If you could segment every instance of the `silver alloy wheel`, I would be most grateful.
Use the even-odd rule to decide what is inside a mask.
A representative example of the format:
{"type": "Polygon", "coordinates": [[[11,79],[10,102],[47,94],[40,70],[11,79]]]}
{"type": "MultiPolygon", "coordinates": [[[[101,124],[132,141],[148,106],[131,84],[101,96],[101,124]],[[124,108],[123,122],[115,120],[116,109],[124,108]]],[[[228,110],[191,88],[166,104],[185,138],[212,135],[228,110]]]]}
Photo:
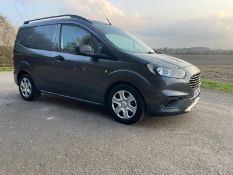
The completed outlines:
{"type": "Polygon", "coordinates": [[[20,83],[20,90],[23,96],[24,97],[28,98],[31,94],[32,92],[32,88],[31,83],[28,78],[23,78],[20,83]]]}
{"type": "Polygon", "coordinates": [[[118,91],[113,95],[112,102],[112,108],[116,115],[121,118],[124,119],[129,119],[133,117],[136,113],[137,109],[137,103],[135,97],[129,92],[125,90],[120,90],[122,91],[118,91]]]}

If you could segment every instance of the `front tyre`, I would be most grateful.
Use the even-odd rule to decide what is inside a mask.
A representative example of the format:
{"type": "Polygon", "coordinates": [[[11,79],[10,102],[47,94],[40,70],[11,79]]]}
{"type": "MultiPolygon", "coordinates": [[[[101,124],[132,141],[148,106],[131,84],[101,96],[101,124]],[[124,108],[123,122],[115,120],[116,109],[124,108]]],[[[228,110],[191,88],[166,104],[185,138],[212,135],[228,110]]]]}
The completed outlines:
{"type": "Polygon", "coordinates": [[[144,114],[145,109],[144,106],[144,102],[139,92],[134,88],[128,85],[118,85],[112,89],[108,97],[108,108],[114,117],[115,120],[121,123],[130,125],[135,123],[142,119],[144,114]]]}
{"type": "Polygon", "coordinates": [[[35,100],[40,96],[40,92],[38,91],[37,90],[31,77],[27,74],[24,74],[20,76],[19,81],[19,91],[22,98],[27,101],[31,101],[35,100]]]}

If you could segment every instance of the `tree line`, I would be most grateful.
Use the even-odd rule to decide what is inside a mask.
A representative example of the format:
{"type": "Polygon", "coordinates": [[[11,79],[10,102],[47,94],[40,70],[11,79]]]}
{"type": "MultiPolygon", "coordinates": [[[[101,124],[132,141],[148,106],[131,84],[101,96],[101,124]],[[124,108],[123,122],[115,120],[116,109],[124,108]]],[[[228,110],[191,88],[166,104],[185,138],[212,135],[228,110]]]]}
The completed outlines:
{"type": "Polygon", "coordinates": [[[233,50],[228,49],[213,49],[205,47],[199,47],[183,48],[169,48],[165,47],[163,48],[159,48],[154,50],[160,53],[175,55],[233,55],[233,50]]]}
{"type": "Polygon", "coordinates": [[[0,17],[0,66],[11,66],[12,64],[12,50],[15,39],[16,33],[16,29],[9,23],[5,17],[1,16],[0,17]]]}

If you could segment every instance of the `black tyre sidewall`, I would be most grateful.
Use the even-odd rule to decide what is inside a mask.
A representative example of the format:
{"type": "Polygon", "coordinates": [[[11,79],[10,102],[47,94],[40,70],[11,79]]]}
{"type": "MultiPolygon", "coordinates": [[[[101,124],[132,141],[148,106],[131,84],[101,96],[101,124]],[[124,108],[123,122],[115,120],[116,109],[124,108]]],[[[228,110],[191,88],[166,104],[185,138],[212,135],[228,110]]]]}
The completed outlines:
{"type": "Polygon", "coordinates": [[[108,96],[107,102],[107,106],[109,111],[113,116],[115,120],[121,123],[126,124],[128,125],[133,124],[139,121],[143,118],[144,112],[145,110],[144,103],[143,99],[138,91],[134,88],[128,85],[119,85],[115,87],[110,91],[110,92],[108,96]],[[114,94],[118,91],[120,91],[121,90],[125,90],[129,92],[135,97],[137,104],[137,110],[134,116],[129,119],[123,119],[117,116],[113,110],[112,107],[112,99],[114,94]]]}
{"type": "Polygon", "coordinates": [[[22,98],[27,101],[32,101],[36,99],[40,96],[40,94],[37,90],[32,79],[28,74],[23,74],[25,75],[21,75],[19,79],[19,91],[22,98]],[[32,89],[31,90],[32,92],[29,97],[24,97],[22,93],[20,88],[20,84],[23,78],[26,78],[30,81],[32,89]]]}

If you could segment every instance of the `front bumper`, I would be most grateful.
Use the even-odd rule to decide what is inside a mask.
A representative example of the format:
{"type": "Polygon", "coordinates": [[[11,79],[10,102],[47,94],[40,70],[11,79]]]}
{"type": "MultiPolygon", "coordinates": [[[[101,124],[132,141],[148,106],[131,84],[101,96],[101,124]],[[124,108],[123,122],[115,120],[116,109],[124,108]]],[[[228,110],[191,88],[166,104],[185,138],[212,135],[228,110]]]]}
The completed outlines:
{"type": "Polygon", "coordinates": [[[185,111],[186,112],[190,112],[192,108],[196,106],[196,105],[200,99],[200,97],[197,97],[194,101],[185,111]]]}
{"type": "Polygon", "coordinates": [[[163,78],[158,79],[153,83],[152,81],[152,88],[148,88],[146,92],[146,102],[147,112],[149,115],[178,114],[188,112],[197,104],[200,99],[200,84],[199,82],[198,86],[193,87],[191,83],[191,80],[194,75],[199,74],[200,74],[200,70],[194,66],[186,68],[187,75],[185,79],[181,79],[163,78]]]}
{"type": "Polygon", "coordinates": [[[159,104],[157,104],[155,103],[147,106],[147,111],[149,115],[158,115],[165,114],[163,115],[172,114],[179,114],[187,112],[189,112],[196,106],[200,99],[200,93],[197,97],[193,98],[189,96],[168,96],[159,104]]]}

